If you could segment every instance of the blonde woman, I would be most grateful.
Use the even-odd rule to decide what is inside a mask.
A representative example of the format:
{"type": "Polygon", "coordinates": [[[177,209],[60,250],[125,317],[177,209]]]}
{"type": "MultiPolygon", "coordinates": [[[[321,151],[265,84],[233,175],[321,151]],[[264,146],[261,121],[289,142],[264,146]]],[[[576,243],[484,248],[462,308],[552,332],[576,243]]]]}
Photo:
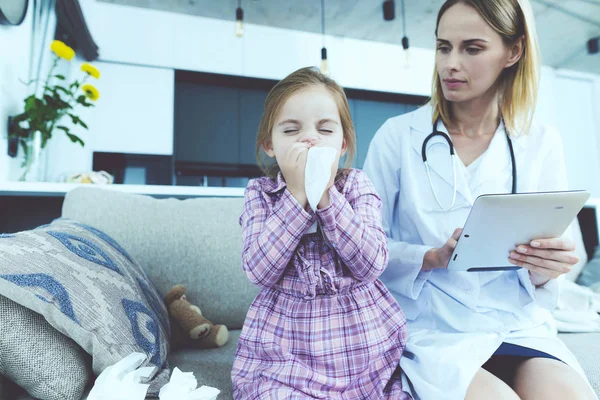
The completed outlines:
{"type": "Polygon", "coordinates": [[[577,360],[559,339],[549,310],[556,304],[558,289],[556,278],[565,273],[577,262],[573,243],[567,239],[535,240],[506,255],[508,262],[523,268],[509,271],[483,272],[448,272],[445,267],[458,239],[475,198],[481,194],[565,190],[567,186],[561,139],[555,130],[532,121],[538,89],[540,57],[531,6],[527,0],[447,0],[439,11],[436,28],[437,46],[431,103],[412,113],[390,119],[378,131],[371,144],[364,168],[383,200],[383,223],[389,242],[389,264],[381,278],[401,305],[408,320],[408,342],[401,364],[405,390],[409,388],[416,399],[596,399],[577,360]],[[451,146],[457,157],[449,155],[451,146]]]}

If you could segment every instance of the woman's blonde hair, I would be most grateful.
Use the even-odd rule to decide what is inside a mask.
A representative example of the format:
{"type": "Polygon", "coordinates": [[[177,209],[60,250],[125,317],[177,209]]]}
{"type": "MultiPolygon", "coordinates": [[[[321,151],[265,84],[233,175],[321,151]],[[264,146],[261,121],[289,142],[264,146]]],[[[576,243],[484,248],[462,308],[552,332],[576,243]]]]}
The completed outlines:
{"type": "Polygon", "coordinates": [[[316,67],[306,67],[293,72],[274,86],[269,93],[265,101],[264,110],[259,126],[256,144],[256,156],[259,165],[266,175],[275,178],[280,169],[275,161],[269,165],[265,164],[262,156],[263,146],[270,144],[275,120],[286,101],[293,95],[301,90],[314,85],[322,85],[329,90],[335,101],[339,112],[343,133],[347,148],[345,168],[349,168],[352,164],[356,153],[356,140],[355,131],[347,99],[344,90],[333,80],[322,74],[316,67]]]}
{"type": "MultiPolygon", "coordinates": [[[[513,136],[529,132],[532,122],[537,100],[540,70],[540,54],[539,47],[533,14],[529,0],[447,0],[442,6],[438,14],[435,33],[437,38],[439,23],[444,13],[452,6],[459,3],[473,7],[481,16],[502,38],[505,45],[510,46],[524,36],[523,51],[522,55],[517,63],[503,71],[500,78],[501,82],[499,89],[499,102],[500,112],[508,132],[513,136]]],[[[450,103],[443,95],[441,81],[435,67],[434,73],[431,104],[434,110],[433,115],[433,122],[439,118],[447,125],[452,122],[450,103]]]]}

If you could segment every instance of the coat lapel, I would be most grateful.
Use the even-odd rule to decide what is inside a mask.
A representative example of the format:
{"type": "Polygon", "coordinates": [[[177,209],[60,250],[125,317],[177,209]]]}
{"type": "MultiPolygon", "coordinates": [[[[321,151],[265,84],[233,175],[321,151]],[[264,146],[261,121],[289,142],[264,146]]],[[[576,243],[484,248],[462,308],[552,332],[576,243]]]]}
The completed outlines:
{"type": "MultiPolygon", "coordinates": [[[[432,185],[447,185],[452,191],[454,187],[454,182],[452,160],[447,142],[443,137],[437,135],[429,140],[427,144],[427,159],[431,175],[432,185]]],[[[422,149],[424,141],[433,132],[433,124],[431,119],[432,111],[431,106],[424,106],[413,114],[411,124],[411,142],[413,149],[418,155],[420,160],[422,160],[422,149]]],[[[472,202],[472,196],[471,191],[465,177],[465,167],[456,155],[455,165],[457,194],[456,203],[472,202]]],[[[448,132],[441,120],[438,126],[438,131],[448,134],[448,132]]],[[[420,168],[427,169],[423,163],[420,168]]]]}

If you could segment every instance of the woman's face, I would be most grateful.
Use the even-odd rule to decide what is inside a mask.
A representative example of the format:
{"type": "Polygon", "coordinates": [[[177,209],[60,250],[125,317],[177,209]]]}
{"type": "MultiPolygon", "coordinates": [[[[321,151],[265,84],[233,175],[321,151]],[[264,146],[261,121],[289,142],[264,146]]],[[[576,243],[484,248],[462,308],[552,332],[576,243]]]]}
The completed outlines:
{"type": "Polygon", "coordinates": [[[498,79],[503,70],[515,64],[520,58],[522,51],[522,40],[518,40],[514,46],[505,46],[501,36],[490,26],[486,22],[473,7],[459,3],[446,10],[439,23],[437,40],[436,67],[442,86],[444,96],[448,101],[461,102],[473,100],[488,94],[496,92],[498,79]]]}

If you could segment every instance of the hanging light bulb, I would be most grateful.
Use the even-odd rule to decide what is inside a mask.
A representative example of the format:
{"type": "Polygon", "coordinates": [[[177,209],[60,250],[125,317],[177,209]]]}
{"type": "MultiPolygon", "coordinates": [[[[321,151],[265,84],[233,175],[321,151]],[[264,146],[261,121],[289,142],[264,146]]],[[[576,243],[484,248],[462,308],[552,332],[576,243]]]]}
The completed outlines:
{"type": "Polygon", "coordinates": [[[407,36],[404,36],[402,39],[402,44],[405,61],[404,67],[407,68],[409,68],[410,67],[409,60],[410,59],[409,54],[409,40],[407,36]]]}
{"type": "Polygon", "coordinates": [[[321,60],[320,69],[321,73],[327,76],[329,75],[329,69],[327,57],[327,50],[324,46],[321,50],[321,60]]]}
{"type": "Polygon", "coordinates": [[[244,14],[243,10],[241,6],[241,0],[238,0],[238,6],[236,10],[236,26],[235,33],[237,37],[242,37],[243,35],[243,18],[244,14]]]}
{"type": "Polygon", "coordinates": [[[401,9],[403,29],[403,33],[402,44],[405,61],[404,66],[405,68],[409,68],[409,41],[408,37],[406,33],[406,20],[405,5],[405,1],[401,0],[401,9]]]}
{"type": "Polygon", "coordinates": [[[320,69],[321,73],[327,76],[329,75],[329,68],[327,56],[327,50],[325,46],[325,0],[321,0],[321,14],[322,36],[323,46],[321,50],[321,60],[320,69]]]}

